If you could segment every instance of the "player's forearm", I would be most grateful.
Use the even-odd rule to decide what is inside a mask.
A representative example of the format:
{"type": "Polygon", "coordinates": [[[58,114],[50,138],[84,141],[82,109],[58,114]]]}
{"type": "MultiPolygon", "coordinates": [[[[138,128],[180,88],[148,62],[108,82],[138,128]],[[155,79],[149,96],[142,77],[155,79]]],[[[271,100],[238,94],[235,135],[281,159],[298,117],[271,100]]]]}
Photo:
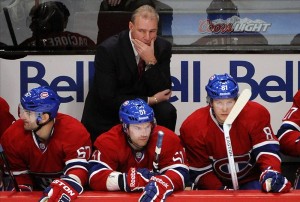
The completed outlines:
{"type": "Polygon", "coordinates": [[[297,157],[300,155],[300,132],[296,131],[289,131],[291,132],[287,132],[280,140],[281,150],[284,154],[297,157]]]}
{"type": "Polygon", "coordinates": [[[188,171],[187,166],[185,169],[184,166],[183,167],[171,169],[167,170],[164,174],[165,175],[171,180],[173,185],[174,185],[173,189],[174,191],[179,190],[184,190],[185,188],[185,184],[188,180],[188,171]]]}
{"type": "Polygon", "coordinates": [[[80,168],[72,168],[74,169],[70,169],[67,173],[64,174],[67,175],[73,178],[74,179],[83,186],[88,182],[88,171],[84,169],[80,168]]]}
{"type": "Polygon", "coordinates": [[[105,169],[100,171],[98,170],[90,174],[89,179],[89,185],[93,190],[100,191],[110,191],[119,190],[115,188],[118,179],[118,175],[112,176],[109,175],[114,172],[113,171],[108,169],[105,169]],[[111,179],[109,178],[112,177],[111,179]]]}
{"type": "Polygon", "coordinates": [[[280,157],[278,157],[266,154],[264,154],[260,156],[257,160],[258,165],[260,165],[260,170],[263,171],[270,167],[274,170],[279,171],[277,172],[281,172],[281,162],[280,157]]]}

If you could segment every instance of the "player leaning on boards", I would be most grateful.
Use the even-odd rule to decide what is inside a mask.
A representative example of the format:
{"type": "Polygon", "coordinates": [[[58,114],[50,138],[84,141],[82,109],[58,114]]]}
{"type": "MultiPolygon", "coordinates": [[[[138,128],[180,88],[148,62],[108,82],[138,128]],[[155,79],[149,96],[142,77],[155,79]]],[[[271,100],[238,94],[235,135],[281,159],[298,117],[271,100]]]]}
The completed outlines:
{"type": "MultiPolygon", "coordinates": [[[[186,150],[186,153],[190,168],[190,176],[195,189],[209,189],[213,190],[233,188],[226,147],[224,137],[223,126],[224,122],[230,113],[238,98],[239,90],[237,82],[227,74],[222,75],[214,75],[210,78],[206,88],[208,105],[193,112],[183,123],[180,129],[180,137],[186,150]]],[[[279,154],[279,143],[276,137],[273,133],[270,123],[270,115],[266,108],[255,102],[249,100],[233,122],[230,131],[231,146],[233,151],[234,163],[240,190],[253,189],[261,189],[266,192],[287,192],[291,189],[291,184],[285,177],[281,175],[281,160],[279,154]]]]}
{"type": "MultiPolygon", "coordinates": [[[[300,105],[300,90],[297,90],[299,91],[295,94],[293,99],[293,103],[291,107],[283,118],[282,120],[282,124],[280,128],[277,133],[277,136],[280,142],[280,151],[284,154],[295,157],[299,157],[300,155],[300,113],[299,109],[300,105]]],[[[298,172],[295,181],[294,185],[294,189],[300,189],[300,182],[299,178],[300,172],[300,168],[298,168],[298,172]]]]}
{"type": "Polygon", "coordinates": [[[110,191],[117,191],[119,190],[127,192],[143,191],[139,201],[164,201],[168,195],[177,190],[183,190],[188,179],[188,166],[185,165],[186,159],[183,148],[177,135],[170,130],[162,126],[156,125],[153,109],[142,99],[136,99],[123,102],[119,111],[119,115],[121,123],[115,126],[108,131],[97,138],[94,144],[96,149],[93,154],[90,161],[89,181],[90,185],[93,190],[110,191]],[[162,147],[157,146],[158,133],[164,133],[162,147]],[[155,168],[158,162],[158,172],[154,172],[155,168]],[[160,152],[158,160],[156,157],[159,152],[160,152]]]}
{"type": "Polygon", "coordinates": [[[22,97],[19,107],[19,119],[6,130],[1,139],[1,143],[9,163],[12,172],[17,180],[18,186],[21,191],[44,190],[44,196],[39,200],[42,202],[46,201],[51,202],[61,201],[68,202],[74,199],[83,192],[83,185],[85,185],[88,179],[88,163],[87,161],[91,154],[91,142],[89,134],[82,124],[76,119],[70,116],[57,112],[60,104],[59,97],[54,91],[47,87],[38,87],[31,90],[22,97]]]}

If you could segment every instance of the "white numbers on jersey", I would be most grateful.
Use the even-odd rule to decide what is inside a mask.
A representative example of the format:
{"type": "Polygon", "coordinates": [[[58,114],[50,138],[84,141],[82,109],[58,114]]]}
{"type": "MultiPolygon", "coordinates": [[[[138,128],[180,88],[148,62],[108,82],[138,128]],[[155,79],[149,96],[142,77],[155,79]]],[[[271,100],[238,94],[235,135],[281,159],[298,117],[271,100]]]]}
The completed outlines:
{"type": "Polygon", "coordinates": [[[270,127],[265,127],[263,130],[266,135],[266,139],[269,140],[273,140],[274,138],[273,139],[272,129],[271,131],[270,127]]]}
{"type": "Polygon", "coordinates": [[[177,152],[176,152],[173,157],[173,161],[175,162],[178,161],[181,163],[185,163],[184,162],[183,152],[181,151],[177,152]]]}
{"type": "Polygon", "coordinates": [[[77,150],[78,158],[87,159],[90,157],[91,153],[91,147],[89,146],[83,146],[85,147],[81,147],[77,150]]]}
{"type": "Polygon", "coordinates": [[[101,153],[99,150],[95,150],[91,158],[93,160],[95,160],[100,161],[100,157],[101,153]]]}
{"type": "Polygon", "coordinates": [[[283,120],[290,119],[291,115],[299,109],[296,107],[291,107],[289,111],[287,113],[283,119],[283,120]]]}

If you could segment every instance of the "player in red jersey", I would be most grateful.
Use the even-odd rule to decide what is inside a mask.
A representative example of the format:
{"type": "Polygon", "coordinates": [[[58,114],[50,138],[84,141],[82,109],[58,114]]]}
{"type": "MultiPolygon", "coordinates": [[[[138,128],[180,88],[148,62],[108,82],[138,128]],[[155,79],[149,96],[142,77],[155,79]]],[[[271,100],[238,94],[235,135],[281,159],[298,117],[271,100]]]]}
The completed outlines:
{"type": "Polygon", "coordinates": [[[299,109],[300,105],[300,89],[294,96],[292,105],[282,120],[283,121],[281,126],[279,130],[278,131],[277,136],[280,142],[281,151],[285,154],[288,155],[298,157],[300,154],[300,143],[298,143],[300,140],[300,113],[299,109]]]}
{"type": "MultiPolygon", "coordinates": [[[[287,112],[282,121],[281,127],[279,129],[277,133],[277,136],[279,140],[280,144],[280,149],[282,153],[291,156],[295,157],[299,157],[300,153],[300,113],[299,109],[300,105],[300,90],[298,90],[298,92],[294,95],[293,102],[292,106],[291,107],[287,112]]],[[[300,189],[300,183],[296,181],[296,183],[294,186],[298,189],[300,189]]]]}
{"type": "Polygon", "coordinates": [[[139,191],[143,191],[139,201],[164,201],[166,197],[176,190],[183,190],[188,179],[188,166],[185,164],[186,160],[185,153],[178,137],[174,132],[162,126],[156,125],[153,110],[146,102],[140,99],[124,101],[119,110],[119,115],[121,123],[111,128],[109,131],[102,134],[96,140],[94,144],[96,149],[93,154],[89,162],[90,166],[89,177],[90,187],[94,190],[111,191],[115,191],[119,190],[128,192],[139,191]],[[158,131],[163,131],[164,134],[158,166],[159,172],[153,172],[153,164],[156,145],[158,135],[158,131]]]}
{"type": "MultiPolygon", "coordinates": [[[[227,154],[223,130],[223,124],[235,103],[238,97],[239,86],[234,79],[227,74],[222,75],[213,75],[206,86],[208,106],[199,109],[192,113],[183,123],[180,129],[180,137],[186,150],[187,157],[190,168],[190,177],[196,189],[232,189],[232,183],[227,154]]],[[[270,123],[270,115],[266,108],[255,102],[249,101],[233,123],[230,132],[230,136],[232,145],[235,164],[240,189],[262,189],[267,192],[288,192],[292,186],[285,177],[280,174],[281,170],[281,159],[279,155],[279,143],[276,137],[273,133],[270,123]],[[271,178],[271,180],[266,179],[271,178]]]]}
{"type": "Polygon", "coordinates": [[[0,138],[4,132],[15,120],[14,116],[11,114],[9,110],[10,110],[9,106],[5,99],[4,100],[1,96],[0,99],[0,138]]]}
{"type": "MultiPolygon", "coordinates": [[[[5,99],[4,100],[1,96],[0,98],[0,139],[4,132],[15,120],[14,116],[11,114],[9,110],[10,110],[9,106],[5,99]]],[[[0,161],[0,190],[3,190],[4,188],[3,177],[3,163],[1,158],[0,161]]]]}
{"type": "Polygon", "coordinates": [[[21,102],[19,106],[19,119],[6,130],[1,139],[1,143],[10,165],[10,168],[14,175],[21,190],[44,190],[44,195],[40,201],[70,201],[76,198],[83,190],[83,185],[87,184],[88,176],[88,160],[91,154],[91,144],[90,135],[82,124],[76,119],[70,116],[57,112],[60,104],[58,95],[48,87],[38,87],[32,89],[21,98],[21,102]]]}

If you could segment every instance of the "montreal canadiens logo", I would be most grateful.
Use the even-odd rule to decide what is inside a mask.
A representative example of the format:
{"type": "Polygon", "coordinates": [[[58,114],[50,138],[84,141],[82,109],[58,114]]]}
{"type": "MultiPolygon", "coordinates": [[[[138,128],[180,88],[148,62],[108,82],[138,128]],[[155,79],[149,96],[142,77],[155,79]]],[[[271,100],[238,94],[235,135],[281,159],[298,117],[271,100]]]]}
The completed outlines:
{"type": "MultiPolygon", "coordinates": [[[[243,155],[234,157],[235,165],[238,179],[242,179],[246,174],[250,172],[250,171],[253,167],[253,162],[251,162],[255,159],[252,159],[250,153],[248,153],[243,155]]],[[[229,167],[228,158],[224,158],[222,159],[217,159],[219,160],[212,159],[213,161],[213,168],[217,175],[223,179],[228,180],[232,179],[231,178],[231,175],[229,169],[229,167]]]]}
{"type": "Polygon", "coordinates": [[[48,92],[42,92],[40,95],[41,100],[42,99],[46,99],[45,98],[49,97],[49,96],[48,92]]]}

